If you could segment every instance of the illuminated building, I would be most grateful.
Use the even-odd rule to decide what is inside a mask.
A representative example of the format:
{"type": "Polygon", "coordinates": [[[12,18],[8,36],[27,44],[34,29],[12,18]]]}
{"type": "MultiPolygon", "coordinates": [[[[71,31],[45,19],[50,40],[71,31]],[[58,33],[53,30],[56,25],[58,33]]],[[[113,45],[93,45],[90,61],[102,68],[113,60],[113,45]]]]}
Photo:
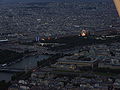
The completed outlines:
{"type": "Polygon", "coordinates": [[[48,37],[48,40],[51,40],[51,37],[48,37]]]}
{"type": "Polygon", "coordinates": [[[81,34],[79,35],[84,37],[89,35],[89,34],[88,30],[83,30],[79,33],[81,34]]]}
{"type": "Polygon", "coordinates": [[[43,41],[45,41],[45,39],[43,38],[40,39],[43,41]]]}

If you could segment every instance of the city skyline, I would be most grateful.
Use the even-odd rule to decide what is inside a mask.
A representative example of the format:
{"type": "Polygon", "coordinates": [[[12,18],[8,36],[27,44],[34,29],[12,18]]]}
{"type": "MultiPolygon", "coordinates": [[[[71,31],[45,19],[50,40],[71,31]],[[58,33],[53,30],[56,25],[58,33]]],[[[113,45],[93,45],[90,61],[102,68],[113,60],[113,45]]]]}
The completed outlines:
{"type": "Polygon", "coordinates": [[[0,90],[120,90],[120,27],[119,6],[119,2],[115,1],[115,5],[113,0],[43,0],[25,0],[23,3],[23,0],[1,0],[0,3],[0,90]]]}

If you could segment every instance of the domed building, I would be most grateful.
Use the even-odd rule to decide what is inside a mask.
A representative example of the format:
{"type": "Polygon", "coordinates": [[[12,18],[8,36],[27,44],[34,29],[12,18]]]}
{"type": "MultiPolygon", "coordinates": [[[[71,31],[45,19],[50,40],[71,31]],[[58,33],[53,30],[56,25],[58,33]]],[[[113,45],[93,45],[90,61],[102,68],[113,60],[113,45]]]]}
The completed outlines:
{"type": "Polygon", "coordinates": [[[83,30],[79,33],[81,34],[79,35],[84,37],[89,35],[89,31],[87,30],[83,30]]]}

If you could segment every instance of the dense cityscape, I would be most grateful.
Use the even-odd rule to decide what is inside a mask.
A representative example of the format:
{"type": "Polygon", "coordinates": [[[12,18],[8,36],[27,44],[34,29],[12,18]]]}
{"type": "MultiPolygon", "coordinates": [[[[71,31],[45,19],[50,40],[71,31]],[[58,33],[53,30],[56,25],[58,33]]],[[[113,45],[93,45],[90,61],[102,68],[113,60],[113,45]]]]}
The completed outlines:
{"type": "Polygon", "coordinates": [[[5,3],[0,3],[0,90],[120,90],[120,18],[118,14],[115,6],[112,0],[60,0],[62,1],[56,0],[46,0],[45,2],[41,1],[37,2],[34,1],[28,2],[5,3]]]}
{"type": "Polygon", "coordinates": [[[87,29],[91,31],[114,30],[119,30],[120,28],[119,23],[120,25],[120,20],[118,17],[117,12],[114,5],[112,0],[107,0],[103,2],[103,1],[90,2],[79,0],[69,0],[71,1],[61,2],[49,2],[29,3],[20,3],[14,4],[0,5],[1,10],[0,11],[0,31],[1,37],[5,37],[10,39],[11,36],[12,40],[14,38],[31,38],[36,36],[43,37],[56,36],[54,37],[69,35],[73,34],[77,34],[83,29],[87,29]]]}

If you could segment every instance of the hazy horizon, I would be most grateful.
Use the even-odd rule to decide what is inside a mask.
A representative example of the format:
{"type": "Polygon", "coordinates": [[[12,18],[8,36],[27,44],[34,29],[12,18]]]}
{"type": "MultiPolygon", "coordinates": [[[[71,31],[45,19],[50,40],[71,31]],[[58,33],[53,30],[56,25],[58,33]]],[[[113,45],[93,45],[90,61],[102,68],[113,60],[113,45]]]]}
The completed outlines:
{"type": "MultiPolygon", "coordinates": [[[[63,0],[0,0],[0,3],[18,3],[18,2],[50,2],[50,1],[63,1],[63,0]]],[[[78,0],[78,1],[108,1],[108,0],[78,0]]],[[[64,0],[64,1],[68,1],[68,0],[64,0]]],[[[70,0],[69,1],[70,1],[70,0]]]]}

